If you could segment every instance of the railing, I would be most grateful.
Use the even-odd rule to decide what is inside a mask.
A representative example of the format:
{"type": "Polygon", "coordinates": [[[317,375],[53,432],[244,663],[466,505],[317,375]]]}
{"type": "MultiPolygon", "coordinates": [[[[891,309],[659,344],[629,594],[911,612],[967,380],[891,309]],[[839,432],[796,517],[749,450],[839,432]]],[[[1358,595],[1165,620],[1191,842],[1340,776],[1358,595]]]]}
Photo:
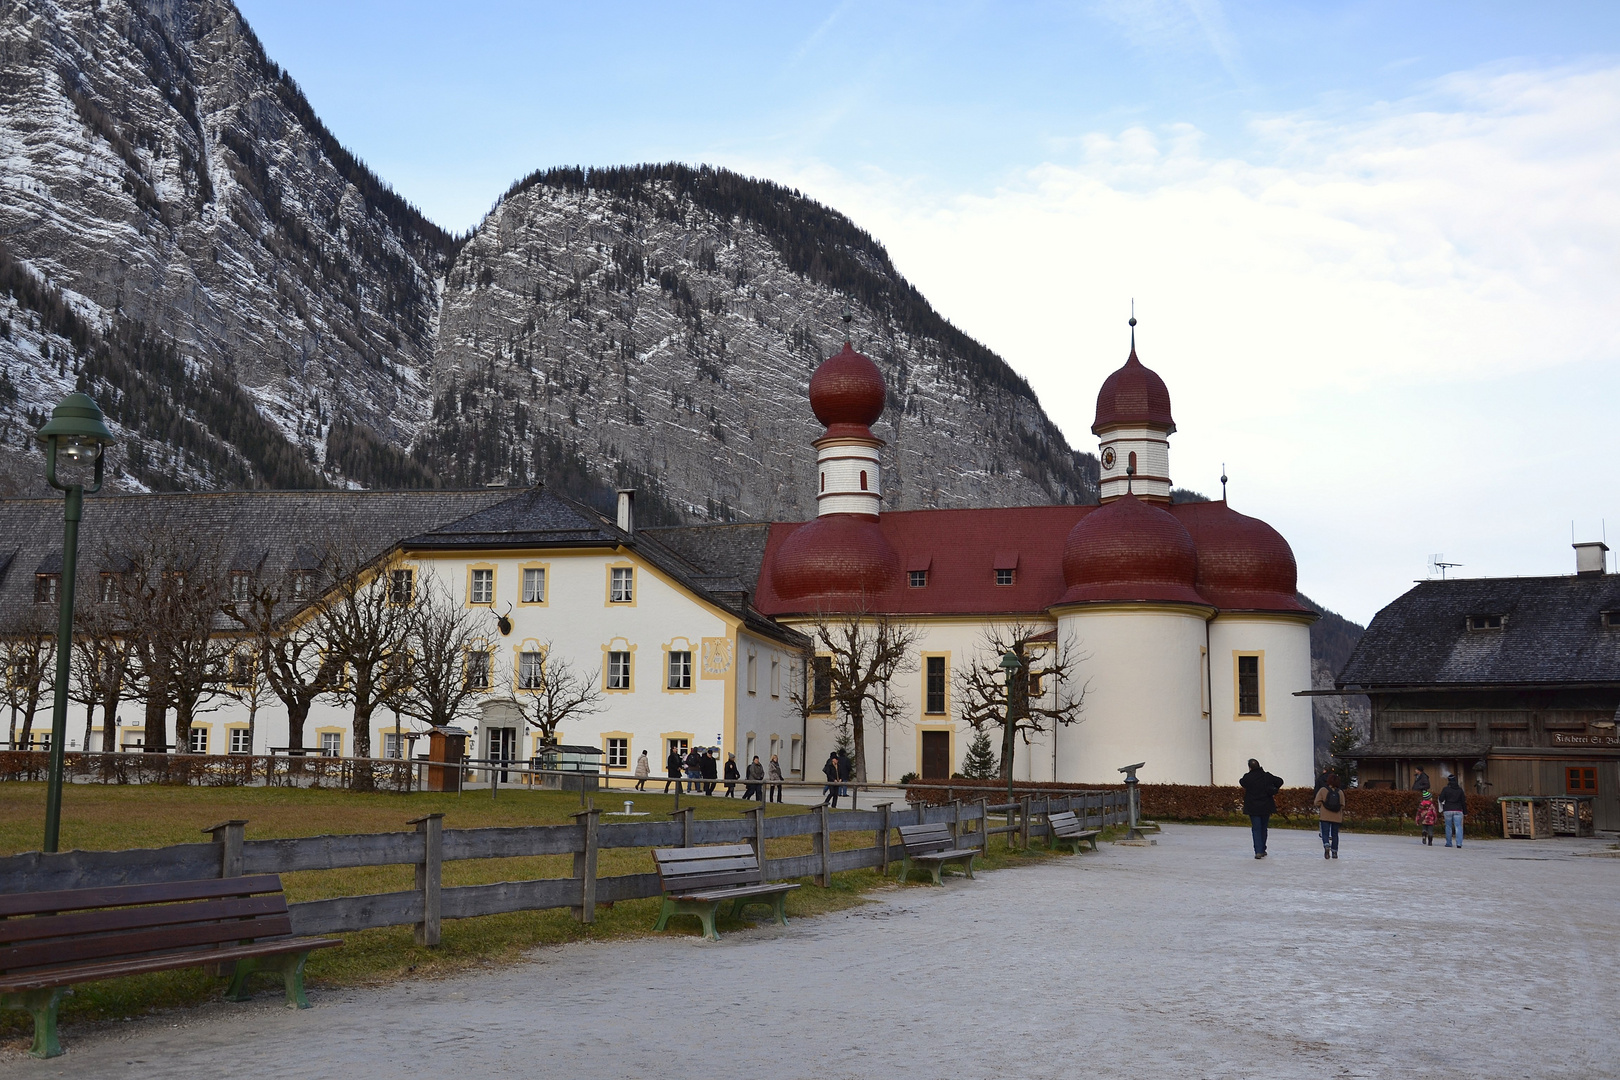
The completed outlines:
{"type": "Polygon", "coordinates": [[[414,832],[322,836],[246,841],[244,820],[227,822],[209,829],[213,841],[142,850],[27,853],[0,859],[0,893],[11,893],[389,865],[415,866],[415,888],[405,891],[324,899],[291,904],[293,931],[300,934],[340,933],[412,924],[420,944],[438,944],[442,919],[569,907],[581,922],[592,923],[597,905],[660,895],[657,873],[597,876],[597,856],[602,850],[748,842],[760,857],[763,879],[810,877],[825,887],[834,873],[863,868],[886,870],[904,849],[891,841],[893,828],[906,823],[947,823],[960,844],[986,848],[991,835],[1017,836],[1022,845],[1049,833],[1048,815],[1073,809],[1093,828],[1121,824],[1126,814],[1123,792],[1080,792],[992,806],[982,799],[975,803],[833,812],[823,805],[808,813],[771,817],[757,804],[735,819],[696,820],[691,806],[675,812],[669,821],[602,825],[600,808],[577,812],[574,824],[444,831],[441,813],[413,819],[414,832]],[[542,856],[573,855],[571,876],[443,888],[440,874],[444,861],[542,856]],[[766,857],[767,840],[808,836],[812,852],[776,858],[766,857]],[[835,834],[871,832],[872,843],[833,850],[835,834]],[[991,826],[995,814],[1004,815],[1004,825],[991,826]]]}

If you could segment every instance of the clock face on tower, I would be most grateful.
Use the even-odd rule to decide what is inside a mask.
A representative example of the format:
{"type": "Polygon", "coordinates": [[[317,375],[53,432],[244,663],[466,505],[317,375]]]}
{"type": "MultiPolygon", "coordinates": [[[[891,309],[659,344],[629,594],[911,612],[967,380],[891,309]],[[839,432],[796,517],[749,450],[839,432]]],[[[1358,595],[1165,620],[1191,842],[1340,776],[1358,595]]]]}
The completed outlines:
{"type": "Polygon", "coordinates": [[[1104,469],[1110,470],[1114,468],[1117,459],[1115,450],[1112,446],[1103,450],[1101,459],[1104,469]]]}

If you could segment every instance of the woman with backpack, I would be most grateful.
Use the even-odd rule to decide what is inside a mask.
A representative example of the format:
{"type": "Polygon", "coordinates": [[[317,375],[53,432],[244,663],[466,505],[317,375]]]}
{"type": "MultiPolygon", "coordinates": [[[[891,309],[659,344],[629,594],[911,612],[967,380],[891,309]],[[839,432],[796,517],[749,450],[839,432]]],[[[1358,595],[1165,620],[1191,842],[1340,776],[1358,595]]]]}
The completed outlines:
{"type": "Polygon", "coordinates": [[[1327,783],[1316,792],[1314,805],[1319,815],[1321,837],[1324,847],[1324,859],[1338,859],[1338,854],[1340,826],[1344,819],[1344,793],[1340,787],[1340,781],[1336,773],[1328,772],[1324,778],[1327,783]]]}
{"type": "Polygon", "coordinates": [[[1416,814],[1416,822],[1422,829],[1422,843],[1432,846],[1435,826],[1440,822],[1440,812],[1436,801],[1432,793],[1428,790],[1423,790],[1416,814]]]}

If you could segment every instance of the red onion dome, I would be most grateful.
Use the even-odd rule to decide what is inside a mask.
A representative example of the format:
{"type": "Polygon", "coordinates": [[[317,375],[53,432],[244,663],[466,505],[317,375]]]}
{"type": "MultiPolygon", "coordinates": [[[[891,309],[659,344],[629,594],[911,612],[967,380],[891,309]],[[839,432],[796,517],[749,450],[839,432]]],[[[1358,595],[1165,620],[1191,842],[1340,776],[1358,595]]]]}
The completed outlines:
{"type": "Polygon", "coordinates": [[[771,563],[770,582],[777,596],[784,601],[875,598],[900,579],[900,560],[873,516],[850,514],[828,514],[797,528],[782,544],[771,563]]]}
{"type": "Polygon", "coordinates": [[[1188,529],[1196,545],[1198,561],[1197,590],[1222,610],[1309,612],[1297,599],[1297,565],[1288,542],[1266,522],[1234,511],[1224,501],[1175,504],[1170,511],[1188,529]]]}
{"type": "Polygon", "coordinates": [[[1198,565],[1197,551],[1187,530],[1167,510],[1126,494],[1087,514],[1071,528],[1065,544],[1062,563],[1067,590],[1058,603],[1141,602],[1150,601],[1204,605],[1209,604],[1194,588],[1198,565]]]}
{"type": "Polygon", "coordinates": [[[1141,426],[1159,429],[1168,434],[1176,430],[1171,411],[1170,395],[1162,378],[1139,361],[1133,346],[1126,363],[1107,378],[1099,391],[1092,433],[1099,435],[1110,429],[1126,426],[1141,426]]]}
{"type": "Polygon", "coordinates": [[[809,397],[815,416],[827,427],[829,436],[871,437],[869,426],[880,418],[886,401],[886,387],[879,369],[868,357],[853,350],[849,342],[845,342],[842,351],[824,361],[813,374],[809,386],[809,397]]]}

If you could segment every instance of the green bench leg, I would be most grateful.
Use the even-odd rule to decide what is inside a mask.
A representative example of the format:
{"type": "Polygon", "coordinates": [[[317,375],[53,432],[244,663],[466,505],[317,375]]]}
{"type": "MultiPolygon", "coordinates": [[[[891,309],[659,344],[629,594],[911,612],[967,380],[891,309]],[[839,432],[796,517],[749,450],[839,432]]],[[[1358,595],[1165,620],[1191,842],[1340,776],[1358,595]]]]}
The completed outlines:
{"type": "Polygon", "coordinates": [[[59,987],[0,995],[0,1006],[27,1011],[33,1015],[34,1038],[29,1052],[34,1057],[43,1059],[59,1056],[63,1053],[58,1037],[57,1026],[57,1014],[60,1001],[71,992],[67,987],[59,987]]]}
{"type": "Polygon", "coordinates": [[[781,925],[787,925],[785,914],[785,893],[778,893],[773,896],[747,897],[739,897],[734,901],[732,909],[732,917],[740,919],[743,915],[746,907],[752,904],[772,904],[774,920],[781,925]]]}
{"type": "Polygon", "coordinates": [[[304,951],[277,956],[255,957],[236,961],[225,995],[228,1001],[249,1001],[251,994],[247,987],[249,977],[256,972],[279,974],[283,976],[288,1008],[307,1009],[310,1005],[305,994],[303,981],[305,965],[310,952],[304,951]]]}
{"type": "Polygon", "coordinates": [[[944,885],[942,879],[943,862],[936,861],[931,863],[932,878],[933,884],[940,886],[944,885]]]}
{"type": "Polygon", "coordinates": [[[665,929],[670,918],[675,915],[693,915],[699,919],[703,928],[703,936],[706,940],[718,941],[718,934],[715,928],[715,916],[722,901],[700,902],[675,901],[666,897],[654,929],[659,932],[665,929]]]}

